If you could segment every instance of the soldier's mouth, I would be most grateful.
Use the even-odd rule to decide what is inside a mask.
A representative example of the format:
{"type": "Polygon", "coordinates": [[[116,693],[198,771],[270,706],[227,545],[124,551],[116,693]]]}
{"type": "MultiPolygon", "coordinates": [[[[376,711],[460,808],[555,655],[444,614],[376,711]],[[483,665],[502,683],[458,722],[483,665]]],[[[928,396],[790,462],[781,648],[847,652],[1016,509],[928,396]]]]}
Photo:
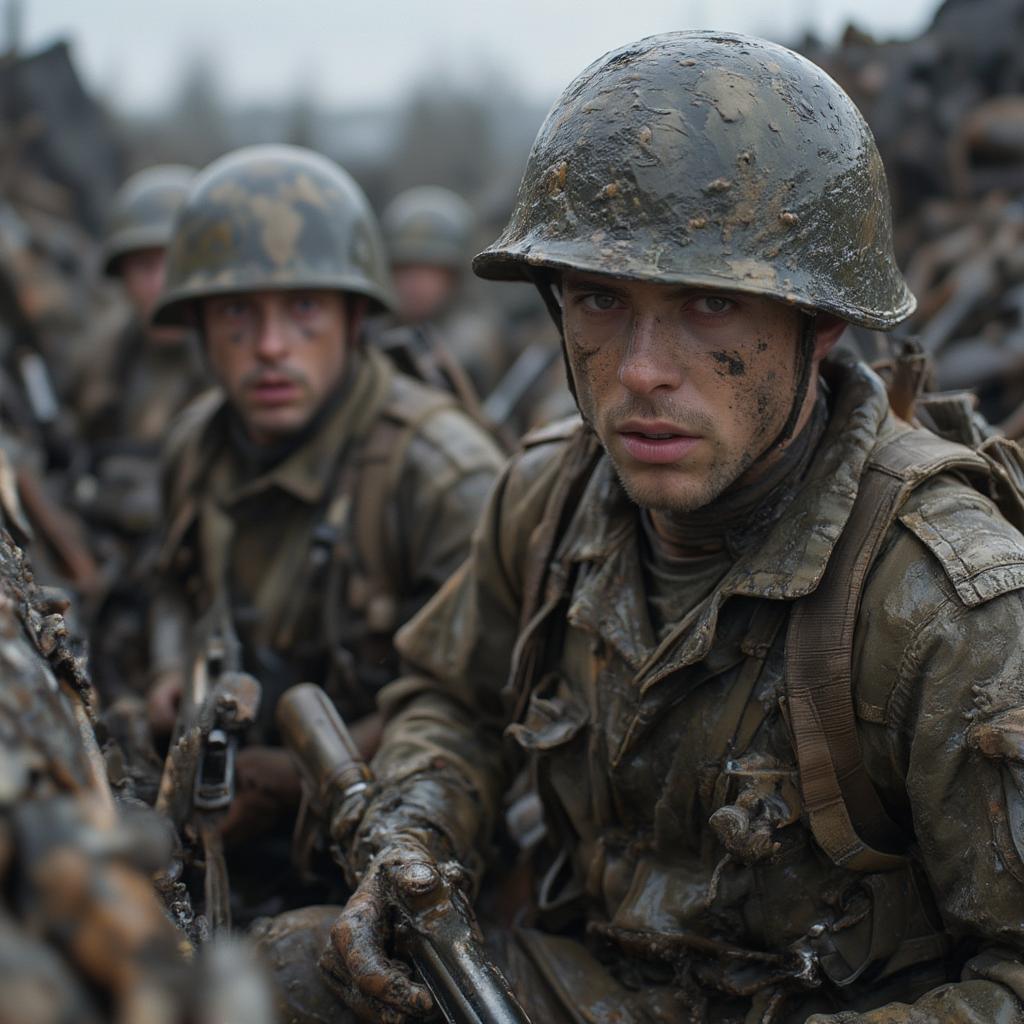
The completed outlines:
{"type": "Polygon", "coordinates": [[[685,433],[671,424],[660,422],[650,422],[630,421],[621,425],[617,432],[627,453],[637,461],[654,464],[672,463],[686,456],[701,439],[699,436],[685,433]]]}
{"type": "Polygon", "coordinates": [[[281,404],[291,401],[297,396],[299,389],[295,382],[286,378],[260,380],[252,384],[249,389],[250,394],[257,403],[263,405],[272,405],[281,404]]]}

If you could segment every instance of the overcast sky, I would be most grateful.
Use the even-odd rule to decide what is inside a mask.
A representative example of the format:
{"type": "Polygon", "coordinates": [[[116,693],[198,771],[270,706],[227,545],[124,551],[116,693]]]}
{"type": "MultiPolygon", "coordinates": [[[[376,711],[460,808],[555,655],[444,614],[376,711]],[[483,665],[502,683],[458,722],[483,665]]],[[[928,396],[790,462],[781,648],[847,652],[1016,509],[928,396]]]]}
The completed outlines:
{"type": "Polygon", "coordinates": [[[62,36],[71,40],[79,68],[89,86],[128,112],[163,106],[176,87],[183,64],[200,52],[212,56],[224,97],[241,103],[286,100],[301,91],[327,106],[364,105],[397,99],[416,81],[440,67],[455,78],[472,79],[492,67],[534,99],[549,103],[578,71],[604,52],[645,35],[680,28],[719,28],[762,34],[781,41],[794,39],[808,25],[829,41],[836,38],[849,19],[880,37],[912,36],[929,22],[938,0],[770,0],[356,0],[24,0],[22,43],[31,50],[62,36]]]}

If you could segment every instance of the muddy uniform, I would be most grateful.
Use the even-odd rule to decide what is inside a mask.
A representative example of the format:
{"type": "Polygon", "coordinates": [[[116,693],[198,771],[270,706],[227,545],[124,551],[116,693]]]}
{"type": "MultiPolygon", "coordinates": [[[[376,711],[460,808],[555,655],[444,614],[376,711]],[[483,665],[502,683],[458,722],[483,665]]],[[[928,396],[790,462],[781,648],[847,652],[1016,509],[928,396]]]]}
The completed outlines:
{"type": "Polygon", "coordinates": [[[396,640],[409,672],[380,695],[389,720],[374,767],[380,785],[347,846],[359,886],[336,924],[322,966],[363,1020],[397,1006],[404,1021],[425,1015],[427,999],[386,960],[394,889],[416,896],[416,871],[453,858],[472,869],[499,819],[503,788],[524,761],[535,775],[548,834],[536,861],[534,900],[513,929],[491,931],[492,945],[533,1021],[700,1024],[903,1024],[1024,1018],[1022,777],[1024,554],[1021,451],[1003,441],[969,448],[912,425],[915,391],[894,377],[892,396],[864,364],[825,356],[846,323],[886,331],[908,317],[916,304],[894,261],[885,174],[868,128],[848,97],[817,68],[781,46],[727,32],[674,32],[642,40],[600,57],[568,86],[537,135],[511,219],[499,239],[473,261],[481,277],[535,282],[563,336],[582,411],[594,423],[534,437],[499,480],[468,561],[396,640]],[[731,362],[716,342],[742,334],[747,358],[757,343],[789,360],[786,381],[766,367],[762,380],[789,400],[773,410],[754,382],[729,388],[716,406],[706,361],[731,362]],[[723,431],[756,412],[775,425],[732,469],[723,431]],[[704,459],[732,474],[718,490],[704,459]],[[687,455],[666,447],[696,433],[687,455]]]}
{"type": "Polygon", "coordinates": [[[501,462],[493,443],[455,407],[453,400],[396,372],[386,358],[369,349],[355,358],[340,392],[294,444],[265,458],[246,444],[228,408],[215,398],[202,400],[184,415],[178,436],[172,439],[169,472],[168,536],[162,558],[168,581],[174,583],[195,614],[201,613],[224,581],[249,668],[263,683],[265,712],[272,713],[275,697],[289,684],[307,679],[321,682],[352,721],[372,711],[377,688],[397,674],[391,634],[423,604],[465,557],[469,539],[501,462]]]}
{"type": "Polygon", "coordinates": [[[868,1009],[896,1000],[908,1003],[941,983],[965,980],[883,1020],[966,1019],[1015,1019],[1022,1011],[1024,971],[997,947],[1019,948],[1024,876],[1018,820],[1024,800],[1019,784],[1022,657],[1016,641],[1024,624],[1024,542],[985,499],[952,476],[938,476],[912,494],[872,570],[857,623],[853,670],[857,730],[870,779],[902,829],[911,854],[905,864],[884,872],[845,870],[822,853],[808,824],[786,711],[785,640],[793,602],[813,591],[848,519],[865,464],[884,442],[906,428],[891,415],[881,383],[863,365],[844,369],[836,382],[830,421],[805,482],[789,505],[721,575],[716,585],[660,638],[645,575],[641,513],[625,496],[605,455],[597,459],[546,576],[543,613],[529,626],[540,654],[518,694],[503,689],[514,655],[531,558],[550,495],[586,436],[533,445],[510,466],[496,492],[470,561],[400,638],[400,651],[416,671],[382,694],[394,714],[374,770],[410,794],[422,792],[439,757],[466,783],[431,820],[441,822],[457,856],[465,859],[494,823],[509,767],[525,756],[534,763],[551,835],[537,890],[538,926],[504,939],[512,983],[537,1020],[603,1020],[616,1010],[630,1020],[756,1020],[775,999],[777,1020],[804,1021],[810,1013],[868,1009]],[[999,739],[980,749],[976,738],[988,731],[999,739]]]}

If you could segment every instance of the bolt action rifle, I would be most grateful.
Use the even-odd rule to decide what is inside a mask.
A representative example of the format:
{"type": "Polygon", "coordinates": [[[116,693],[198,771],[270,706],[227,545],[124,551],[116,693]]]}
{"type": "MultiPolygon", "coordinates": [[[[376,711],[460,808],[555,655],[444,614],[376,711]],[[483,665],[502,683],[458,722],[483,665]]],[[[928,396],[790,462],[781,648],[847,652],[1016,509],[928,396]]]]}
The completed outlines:
{"type": "MultiPolygon", "coordinates": [[[[412,865],[390,886],[389,900],[397,913],[400,942],[448,1024],[531,1024],[502,974],[484,950],[481,935],[452,872],[422,863],[412,865]]],[[[336,814],[350,821],[358,811],[373,776],[358,752],[337,710],[320,687],[306,682],[290,688],[277,703],[276,720],[282,738],[294,756],[302,778],[304,802],[320,821],[330,822],[336,814]]],[[[336,846],[331,849],[336,861],[344,865],[342,851],[336,846]]]]}
{"type": "Polygon", "coordinates": [[[204,864],[204,911],[213,935],[230,930],[229,884],[220,827],[235,795],[235,756],[241,735],[253,722],[258,714],[262,691],[256,679],[241,670],[241,649],[225,599],[216,600],[193,632],[193,655],[190,674],[182,697],[157,796],[156,809],[170,818],[195,862],[204,864]]]}

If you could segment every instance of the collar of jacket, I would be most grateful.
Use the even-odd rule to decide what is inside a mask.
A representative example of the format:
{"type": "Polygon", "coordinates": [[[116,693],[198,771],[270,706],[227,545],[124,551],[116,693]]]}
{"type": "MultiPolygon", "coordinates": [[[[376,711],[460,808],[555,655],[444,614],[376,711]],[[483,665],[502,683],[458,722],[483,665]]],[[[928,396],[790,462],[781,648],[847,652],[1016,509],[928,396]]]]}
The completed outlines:
{"type": "Polygon", "coordinates": [[[352,368],[355,374],[347,394],[309,440],[269,469],[254,477],[242,478],[236,458],[232,457],[225,421],[218,415],[222,441],[222,455],[211,468],[209,482],[212,495],[221,506],[226,508],[273,488],[283,490],[305,503],[315,505],[325,500],[341,455],[354,439],[364,436],[378,416],[387,397],[393,377],[393,369],[387,359],[375,350],[368,348],[359,353],[352,368]]]}
{"type": "Polygon", "coordinates": [[[584,563],[568,614],[569,621],[606,639],[639,675],[645,688],[677,669],[701,660],[710,651],[722,603],[732,595],[775,600],[793,600],[809,594],[818,586],[834,547],[849,518],[866,461],[892,420],[884,384],[867,365],[842,356],[827,361],[822,371],[834,394],[829,422],[805,482],[780,519],[769,528],[760,544],[755,544],[737,560],[714,591],[656,646],[649,620],[638,542],[638,511],[623,490],[607,456],[600,458],[556,558],[563,563],[584,563]]]}

